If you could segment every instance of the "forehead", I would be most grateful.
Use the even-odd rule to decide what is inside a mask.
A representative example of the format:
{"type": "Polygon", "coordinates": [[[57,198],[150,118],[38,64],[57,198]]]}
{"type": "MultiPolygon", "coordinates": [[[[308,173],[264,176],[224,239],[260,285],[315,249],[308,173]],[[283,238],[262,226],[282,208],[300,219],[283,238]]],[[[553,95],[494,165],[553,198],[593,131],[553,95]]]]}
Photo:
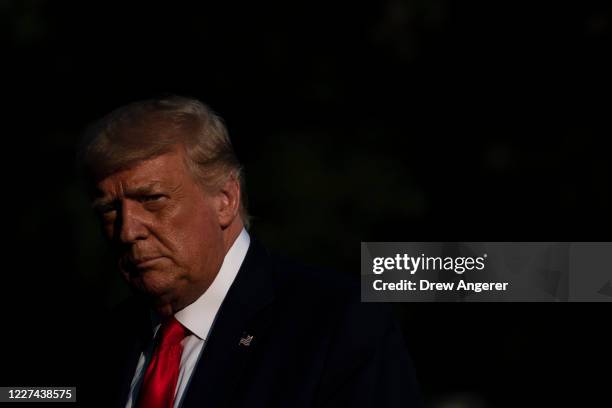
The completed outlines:
{"type": "Polygon", "coordinates": [[[183,182],[189,177],[183,158],[183,153],[179,150],[175,150],[138,163],[130,168],[119,171],[112,174],[99,181],[96,186],[98,191],[103,194],[116,193],[120,190],[125,190],[142,187],[168,186],[183,182]]]}

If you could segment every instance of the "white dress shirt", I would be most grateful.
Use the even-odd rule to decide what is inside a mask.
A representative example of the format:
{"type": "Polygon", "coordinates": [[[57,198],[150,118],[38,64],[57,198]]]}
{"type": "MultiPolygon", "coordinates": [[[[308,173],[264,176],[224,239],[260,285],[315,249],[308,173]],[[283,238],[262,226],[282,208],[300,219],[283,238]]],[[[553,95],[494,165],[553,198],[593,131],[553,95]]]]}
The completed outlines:
{"type": "MultiPolygon", "coordinates": [[[[195,301],[174,315],[177,320],[192,333],[181,341],[183,348],[180,364],[179,375],[175,392],[175,399],[174,408],[178,408],[198,360],[204,347],[218,311],[243,262],[250,244],[250,235],[243,229],[225,256],[222,266],[210,287],[195,301]]],[[[151,349],[141,353],[131,385],[126,408],[132,408],[137,400],[139,390],[146,370],[146,366],[151,359],[153,350],[151,349]]],[[[160,326],[159,318],[153,314],[152,319],[153,328],[155,336],[160,326]]]]}

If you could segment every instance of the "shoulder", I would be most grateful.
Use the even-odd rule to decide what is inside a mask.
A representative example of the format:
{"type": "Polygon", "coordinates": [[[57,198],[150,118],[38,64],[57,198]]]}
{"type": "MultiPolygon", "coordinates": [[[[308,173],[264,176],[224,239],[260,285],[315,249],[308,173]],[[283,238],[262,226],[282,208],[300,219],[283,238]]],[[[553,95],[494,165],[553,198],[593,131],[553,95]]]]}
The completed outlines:
{"type": "Polygon", "coordinates": [[[366,303],[361,301],[359,275],[353,275],[335,270],[312,267],[287,258],[268,254],[268,261],[274,277],[277,306],[302,312],[297,314],[307,320],[312,320],[314,324],[331,326],[336,337],[347,337],[355,347],[371,347],[377,343],[377,338],[383,336],[395,322],[393,311],[389,304],[377,303],[366,303]]]}
{"type": "Polygon", "coordinates": [[[391,305],[387,303],[367,303],[361,301],[359,276],[354,276],[330,270],[311,268],[290,260],[272,257],[268,260],[273,270],[277,296],[276,307],[282,311],[282,320],[294,322],[283,325],[287,332],[298,333],[300,340],[300,354],[306,354],[312,361],[323,360],[322,368],[318,383],[317,402],[323,406],[403,406],[420,407],[419,393],[413,366],[401,331],[396,321],[391,305]],[[322,345],[309,354],[312,344],[322,345]],[[397,394],[397,389],[403,389],[402,395],[397,394]]]}

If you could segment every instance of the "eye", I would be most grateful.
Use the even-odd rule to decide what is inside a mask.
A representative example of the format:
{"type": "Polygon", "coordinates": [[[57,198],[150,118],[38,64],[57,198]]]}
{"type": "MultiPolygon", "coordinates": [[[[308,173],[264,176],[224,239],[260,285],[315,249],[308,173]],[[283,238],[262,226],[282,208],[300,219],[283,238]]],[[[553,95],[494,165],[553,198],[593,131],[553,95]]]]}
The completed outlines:
{"type": "Polygon", "coordinates": [[[138,201],[147,209],[151,211],[162,209],[164,207],[167,196],[163,194],[148,194],[142,196],[138,198],[138,201]]]}
{"type": "Polygon", "coordinates": [[[153,202],[161,200],[161,199],[165,197],[161,194],[150,194],[152,195],[148,195],[141,197],[141,201],[144,202],[153,202]]]}
{"type": "Polygon", "coordinates": [[[95,210],[102,216],[110,214],[116,211],[116,205],[112,204],[104,204],[96,207],[95,210]]]}
{"type": "Polygon", "coordinates": [[[102,223],[106,225],[110,223],[114,222],[117,216],[117,206],[113,204],[104,204],[96,207],[95,210],[97,212],[98,216],[102,223]]]}

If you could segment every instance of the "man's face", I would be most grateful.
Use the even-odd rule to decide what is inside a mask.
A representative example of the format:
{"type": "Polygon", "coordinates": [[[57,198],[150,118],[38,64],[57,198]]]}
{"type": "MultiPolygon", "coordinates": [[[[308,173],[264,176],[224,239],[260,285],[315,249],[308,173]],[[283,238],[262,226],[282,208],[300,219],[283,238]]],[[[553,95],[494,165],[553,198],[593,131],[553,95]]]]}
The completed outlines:
{"type": "Polygon", "coordinates": [[[97,183],[98,196],[94,201],[94,207],[100,215],[105,235],[110,241],[117,257],[120,271],[129,284],[138,291],[148,295],[160,313],[170,314],[188,305],[207,289],[219,269],[225,254],[222,229],[217,208],[217,197],[205,193],[192,177],[184,164],[182,148],[139,163],[133,167],[113,174],[97,183]]]}

